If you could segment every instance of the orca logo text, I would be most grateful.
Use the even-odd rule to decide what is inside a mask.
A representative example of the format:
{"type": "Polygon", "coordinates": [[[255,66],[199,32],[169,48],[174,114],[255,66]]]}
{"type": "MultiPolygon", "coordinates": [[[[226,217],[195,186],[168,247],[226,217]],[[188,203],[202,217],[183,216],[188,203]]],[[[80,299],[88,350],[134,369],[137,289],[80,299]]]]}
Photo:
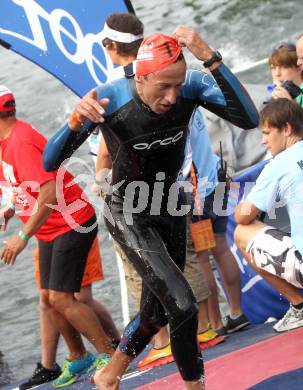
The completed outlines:
{"type": "Polygon", "coordinates": [[[156,146],[166,146],[175,143],[182,138],[183,134],[183,131],[181,131],[178,133],[173,137],[169,137],[162,140],[160,139],[154,141],[149,144],[150,143],[140,143],[133,145],[133,148],[137,150],[143,150],[150,149],[156,146]]]}

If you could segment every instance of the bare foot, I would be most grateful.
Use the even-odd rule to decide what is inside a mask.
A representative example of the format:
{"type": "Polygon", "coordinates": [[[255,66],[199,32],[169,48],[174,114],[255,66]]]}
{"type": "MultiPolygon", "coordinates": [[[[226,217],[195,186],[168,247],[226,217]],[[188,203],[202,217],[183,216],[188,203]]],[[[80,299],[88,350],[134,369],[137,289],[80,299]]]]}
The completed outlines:
{"type": "Polygon", "coordinates": [[[117,390],[119,389],[120,379],[119,377],[113,378],[115,379],[108,377],[110,376],[103,372],[105,371],[101,369],[102,370],[97,370],[94,376],[93,377],[93,381],[96,385],[99,390],[117,390]]]}
{"type": "Polygon", "coordinates": [[[119,347],[115,352],[109,363],[106,366],[99,370],[97,370],[93,378],[94,382],[97,386],[99,390],[118,390],[119,388],[120,380],[122,376],[125,372],[128,366],[133,359],[133,358],[120,351],[119,347]]]}
{"type": "Polygon", "coordinates": [[[189,382],[185,382],[187,390],[205,390],[204,378],[199,379],[201,380],[189,382]]]}

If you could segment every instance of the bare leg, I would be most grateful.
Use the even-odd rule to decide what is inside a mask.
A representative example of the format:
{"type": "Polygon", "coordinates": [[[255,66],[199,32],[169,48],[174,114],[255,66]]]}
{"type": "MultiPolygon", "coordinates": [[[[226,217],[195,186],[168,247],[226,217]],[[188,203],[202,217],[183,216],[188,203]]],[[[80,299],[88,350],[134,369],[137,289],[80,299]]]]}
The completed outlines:
{"type": "Polygon", "coordinates": [[[118,348],[115,352],[111,360],[108,365],[107,365],[102,369],[97,371],[94,377],[94,381],[98,389],[103,390],[118,390],[121,378],[125,372],[128,366],[133,359],[133,358],[121,352],[118,348]]]}
{"type": "Polygon", "coordinates": [[[210,291],[211,289],[211,294],[208,299],[208,308],[209,318],[213,329],[218,329],[223,327],[223,324],[220,311],[218,299],[218,291],[216,282],[209,260],[207,251],[203,251],[196,254],[201,265],[203,273],[207,281],[210,291]]]}
{"type": "Polygon", "coordinates": [[[229,300],[230,311],[231,315],[237,316],[242,314],[241,303],[241,294],[240,275],[240,271],[235,259],[228,247],[225,235],[223,236],[216,237],[216,247],[212,249],[212,252],[220,270],[223,280],[224,284],[229,300]]]}
{"type": "MultiPolygon", "coordinates": [[[[73,293],[59,292],[50,290],[50,299],[51,305],[72,325],[69,327],[74,327],[77,331],[86,337],[94,346],[99,353],[106,353],[112,355],[114,351],[108,338],[92,309],[89,306],[79,302],[74,298],[73,293]]],[[[63,336],[67,332],[62,333],[62,327],[60,330],[63,336]]],[[[58,316],[56,316],[56,321],[58,321],[58,316]]]]}
{"type": "Polygon", "coordinates": [[[48,303],[48,299],[44,299],[43,295],[44,294],[40,293],[40,298],[39,302],[40,308],[39,307],[40,319],[40,327],[41,349],[41,362],[42,366],[48,369],[55,369],[57,347],[59,339],[60,334],[52,319],[51,312],[52,310],[48,303]]]}
{"type": "MultiPolygon", "coordinates": [[[[61,314],[50,305],[49,315],[51,316],[53,323],[62,335],[67,345],[71,358],[83,358],[86,352],[85,346],[84,345],[80,334],[61,314]]],[[[43,300],[44,299],[48,299],[47,300],[49,306],[49,290],[41,290],[44,296],[43,300]]]]}
{"type": "Polygon", "coordinates": [[[187,382],[185,382],[185,384],[188,390],[205,390],[205,386],[200,379],[199,381],[187,382]]]}
{"type": "MultiPolygon", "coordinates": [[[[97,371],[94,377],[94,381],[98,389],[103,390],[118,390],[119,388],[120,380],[128,366],[133,359],[120,351],[121,350],[116,350],[109,364],[101,370],[97,371]]],[[[186,388],[190,390],[204,390],[205,388],[201,381],[194,381],[192,382],[185,382],[186,388]]]]}
{"type": "MultiPolygon", "coordinates": [[[[57,347],[60,334],[53,320],[52,312],[53,310],[49,304],[48,299],[48,293],[44,292],[48,290],[41,290],[40,295],[40,324],[41,346],[41,362],[43,366],[48,369],[55,369],[57,347]]],[[[119,340],[120,338],[119,333],[114,324],[109,313],[104,306],[93,300],[91,290],[91,285],[81,288],[80,293],[75,294],[86,303],[89,304],[98,315],[99,320],[103,320],[105,326],[108,325],[108,335],[114,340],[119,340]]],[[[86,352],[82,342],[80,337],[77,331],[75,334],[74,329],[71,330],[69,324],[65,324],[65,321],[59,313],[54,314],[61,325],[60,327],[63,331],[68,327],[69,331],[65,335],[67,339],[71,357],[75,357],[80,358],[84,356],[86,352]],[[71,334],[74,337],[71,339],[71,334]]]]}
{"type": "MultiPolygon", "coordinates": [[[[200,333],[204,332],[208,330],[208,309],[207,300],[206,300],[199,302],[199,314],[198,333],[200,333]]],[[[159,331],[154,337],[154,348],[157,349],[161,349],[165,347],[169,344],[169,334],[167,326],[166,327],[162,327],[159,331]]]]}
{"type": "Polygon", "coordinates": [[[169,337],[169,333],[167,327],[167,326],[163,327],[159,330],[159,331],[154,337],[154,348],[157,349],[161,349],[165,347],[169,344],[170,340],[169,337]]]}
{"type": "Polygon", "coordinates": [[[74,294],[77,300],[82,303],[86,304],[93,309],[99,321],[103,327],[105,332],[109,338],[115,341],[120,341],[120,334],[108,310],[104,305],[93,298],[92,290],[92,286],[91,284],[81,288],[80,293],[76,293],[74,294]]]}
{"type": "Polygon", "coordinates": [[[247,260],[250,265],[269,283],[277,290],[290,302],[295,305],[299,304],[303,302],[303,297],[299,289],[278,276],[269,273],[261,268],[257,267],[250,255],[246,250],[247,245],[251,239],[253,239],[260,230],[266,225],[260,222],[256,222],[249,225],[238,225],[235,231],[235,240],[236,244],[241,251],[243,255],[247,260]]]}
{"type": "Polygon", "coordinates": [[[63,337],[67,345],[70,355],[71,359],[81,359],[86,355],[86,350],[84,345],[80,334],[61,314],[57,311],[53,309],[51,313],[51,316],[58,329],[60,333],[63,337]]]}
{"type": "Polygon", "coordinates": [[[208,330],[208,324],[209,320],[208,315],[208,301],[207,299],[200,302],[199,303],[198,322],[198,333],[200,333],[204,332],[208,330]]]}

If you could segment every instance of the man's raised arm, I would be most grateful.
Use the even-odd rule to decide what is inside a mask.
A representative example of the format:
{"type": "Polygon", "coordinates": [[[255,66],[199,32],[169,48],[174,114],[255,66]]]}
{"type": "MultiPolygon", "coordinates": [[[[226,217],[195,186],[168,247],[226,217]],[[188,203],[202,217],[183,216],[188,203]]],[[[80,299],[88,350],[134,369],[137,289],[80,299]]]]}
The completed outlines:
{"type": "Polygon", "coordinates": [[[52,171],[58,169],[64,160],[70,157],[82,144],[88,137],[94,129],[99,123],[104,121],[103,115],[106,111],[104,109],[110,100],[106,99],[98,100],[96,89],[93,89],[81,99],[75,110],[71,116],[70,121],[66,124],[48,141],[43,154],[43,166],[46,171],[52,171]]]}
{"type": "Polygon", "coordinates": [[[229,121],[234,125],[244,129],[249,129],[256,128],[259,123],[259,114],[251,98],[243,86],[234,74],[222,62],[222,58],[219,52],[211,50],[208,45],[199,34],[185,26],[180,26],[174,31],[174,36],[182,46],[185,46],[198,60],[203,61],[205,67],[209,69],[216,82],[220,89],[219,90],[211,77],[204,73],[204,77],[201,81],[201,73],[193,71],[190,74],[190,82],[191,86],[195,91],[196,97],[200,100],[203,107],[213,112],[217,115],[229,121]]]}

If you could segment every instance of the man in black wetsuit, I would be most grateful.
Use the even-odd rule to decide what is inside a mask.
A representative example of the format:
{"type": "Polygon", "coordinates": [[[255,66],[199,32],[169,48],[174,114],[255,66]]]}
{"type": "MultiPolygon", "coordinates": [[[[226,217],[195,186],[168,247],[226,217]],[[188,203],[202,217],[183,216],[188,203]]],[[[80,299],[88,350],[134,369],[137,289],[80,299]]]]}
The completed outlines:
{"type": "Polygon", "coordinates": [[[100,86],[86,95],[79,104],[68,125],[64,126],[49,142],[44,154],[44,166],[48,171],[57,168],[65,158],[70,156],[75,149],[99,122],[103,123],[103,134],[113,162],[112,181],[112,194],[105,198],[115,223],[106,222],[109,231],[120,245],[143,280],[143,286],[140,311],[125,329],[121,342],[110,363],[101,371],[97,372],[94,378],[99,389],[118,389],[120,379],[131,360],[140,353],[158,330],[168,322],[170,327],[171,347],[181,375],[188,389],[204,389],[203,362],[196,338],[197,324],[197,306],[193,293],[182,273],[185,261],[186,221],[184,209],[177,210],[176,202],[178,195],[176,180],[183,161],[189,119],[197,106],[201,105],[238,126],[247,129],[256,127],[258,123],[258,114],[251,100],[239,82],[222,62],[219,52],[213,52],[198,34],[186,27],[177,27],[173,38],[160,34],[154,34],[143,41],[138,54],[135,78],[125,78],[100,86]],[[186,46],[196,58],[204,62],[204,66],[208,67],[215,79],[206,73],[194,70],[187,72],[181,46],[186,46]]]}

